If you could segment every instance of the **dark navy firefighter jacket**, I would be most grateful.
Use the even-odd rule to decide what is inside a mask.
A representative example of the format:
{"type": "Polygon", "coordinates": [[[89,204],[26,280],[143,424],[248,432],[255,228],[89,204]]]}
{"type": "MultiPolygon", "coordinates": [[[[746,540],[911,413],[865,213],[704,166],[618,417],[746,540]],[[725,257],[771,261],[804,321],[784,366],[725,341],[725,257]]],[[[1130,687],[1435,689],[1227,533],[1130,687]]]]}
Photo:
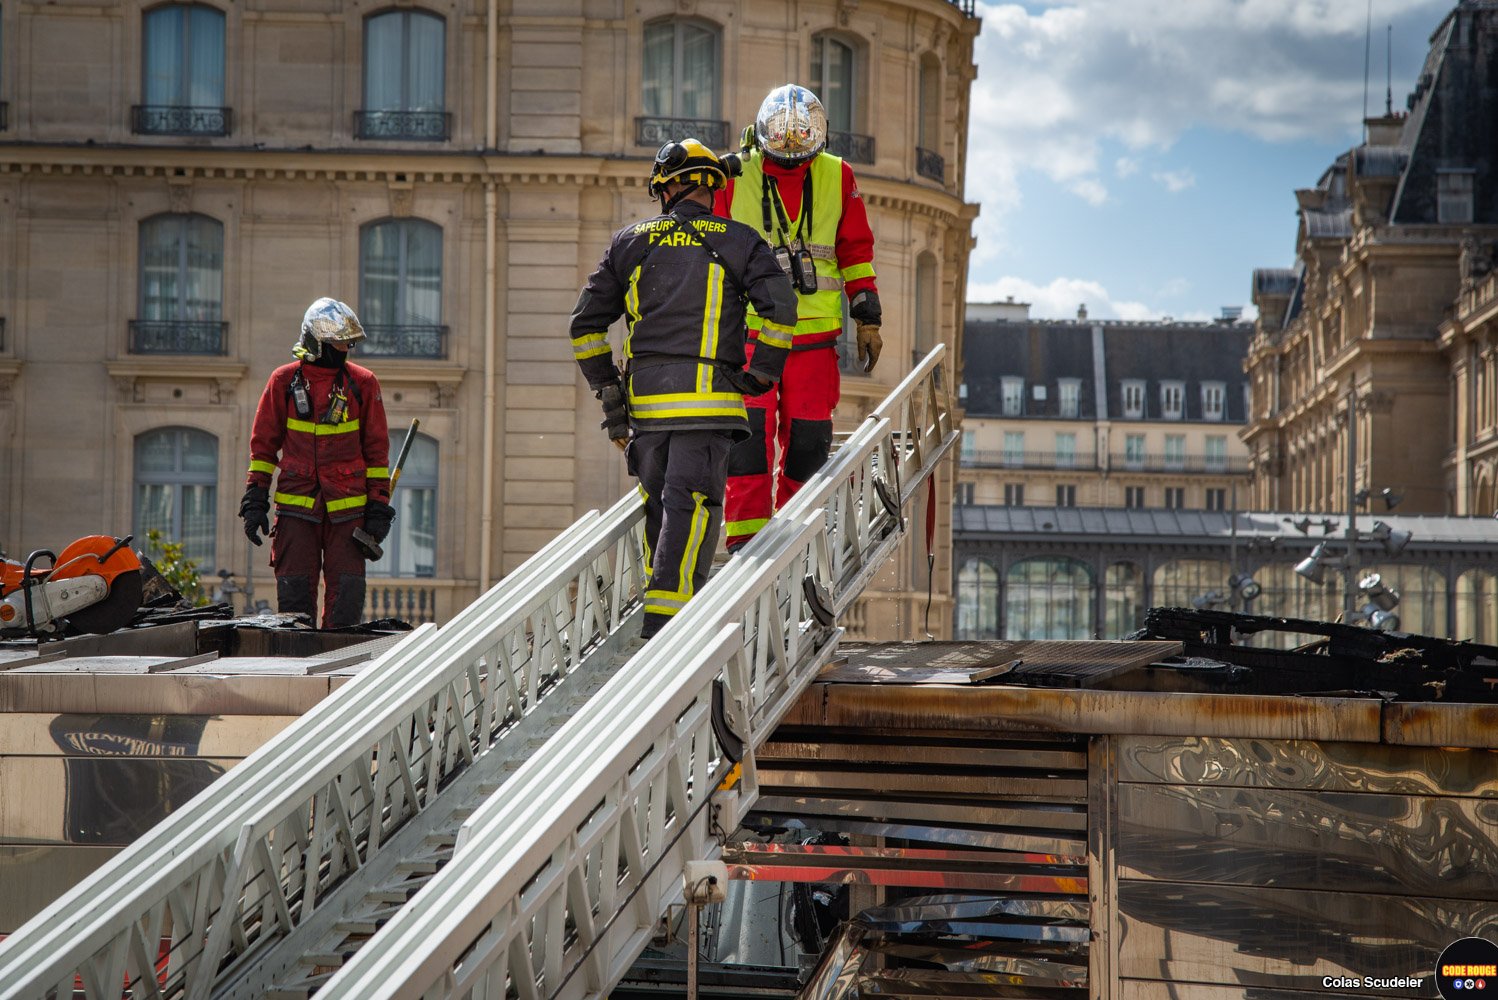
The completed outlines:
{"type": "Polygon", "coordinates": [[[627,328],[623,346],[626,394],[632,426],[637,430],[723,429],[739,440],[749,436],[743,401],[747,302],[764,320],[749,370],[762,380],[779,380],[788,354],[797,317],[796,294],[768,244],[749,226],[713,215],[711,209],[686,200],[672,212],[619,229],[581,293],[570,322],[573,353],[594,390],[615,382],[618,374],[606,332],[622,314],[627,328]]]}

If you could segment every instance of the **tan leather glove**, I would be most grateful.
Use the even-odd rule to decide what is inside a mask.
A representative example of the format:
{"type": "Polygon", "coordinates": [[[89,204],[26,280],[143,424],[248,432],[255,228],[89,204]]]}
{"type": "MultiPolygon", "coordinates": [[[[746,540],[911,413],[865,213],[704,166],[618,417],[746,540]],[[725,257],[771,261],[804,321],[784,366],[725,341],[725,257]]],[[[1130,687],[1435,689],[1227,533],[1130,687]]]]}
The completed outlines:
{"type": "Polygon", "coordinates": [[[857,323],[856,330],[857,355],[865,373],[871,373],[879,358],[882,348],[882,342],[879,325],[866,323],[857,323]]]}

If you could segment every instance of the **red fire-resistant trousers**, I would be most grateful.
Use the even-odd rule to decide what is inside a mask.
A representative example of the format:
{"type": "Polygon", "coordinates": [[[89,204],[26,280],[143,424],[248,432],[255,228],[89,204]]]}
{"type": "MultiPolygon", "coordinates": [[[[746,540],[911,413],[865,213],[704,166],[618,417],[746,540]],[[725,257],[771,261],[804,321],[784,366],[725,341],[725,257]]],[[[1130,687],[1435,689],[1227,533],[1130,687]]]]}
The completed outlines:
{"type": "Polygon", "coordinates": [[[727,547],[732,550],[748,542],[776,510],[784,506],[810,476],[828,459],[832,440],[832,414],[841,393],[836,347],[831,346],[791,352],[781,380],[769,393],[745,399],[751,437],[734,445],[729,457],[724,529],[727,547]]]}
{"type": "Polygon", "coordinates": [[[360,519],[332,524],[325,518],[318,522],[279,514],[272,535],[271,563],[276,575],[279,612],[306,614],[315,621],[317,588],[320,575],[324,586],[323,628],[338,628],[357,624],[362,618],[366,590],[365,559],[353,540],[353,531],[363,523],[360,519]]]}

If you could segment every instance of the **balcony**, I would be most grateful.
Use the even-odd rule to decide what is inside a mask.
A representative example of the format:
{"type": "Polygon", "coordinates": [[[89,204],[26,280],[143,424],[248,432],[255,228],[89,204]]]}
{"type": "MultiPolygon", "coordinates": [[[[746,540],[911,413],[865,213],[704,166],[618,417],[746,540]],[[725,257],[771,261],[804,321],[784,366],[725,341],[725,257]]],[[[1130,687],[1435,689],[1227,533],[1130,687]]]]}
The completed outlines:
{"type": "Polygon", "coordinates": [[[730,127],[728,122],[704,119],[669,118],[663,117],[636,117],[636,145],[658,148],[668,142],[688,138],[695,138],[716,151],[725,150],[729,144],[730,127]]]}
{"type": "Polygon", "coordinates": [[[131,108],[131,129],[134,134],[171,136],[228,136],[232,128],[232,109],[207,107],[138,105],[131,108]]]}
{"type": "Polygon", "coordinates": [[[945,182],[945,167],[944,158],[934,151],[916,146],[917,166],[918,175],[941,183],[945,182]]]}
{"type": "Polygon", "coordinates": [[[129,324],[129,351],[133,354],[169,354],[223,356],[227,354],[227,322],[156,320],[131,320],[129,324]]]}
{"type": "Polygon", "coordinates": [[[1142,457],[1113,455],[1110,459],[1110,466],[1115,471],[1161,473],[1221,474],[1219,475],[1247,473],[1250,460],[1245,456],[1169,455],[1148,454],[1142,457]]]}
{"type": "Polygon", "coordinates": [[[447,340],[449,327],[440,325],[365,325],[366,340],[359,343],[357,350],[360,355],[385,358],[443,359],[447,357],[447,340]]]}
{"type": "Polygon", "coordinates": [[[976,0],[948,0],[952,5],[956,7],[968,17],[971,18],[976,16],[975,7],[976,0]]]}
{"type": "Polygon", "coordinates": [[[964,451],[961,455],[961,466],[971,468],[997,468],[1071,471],[1075,470],[1094,471],[1098,468],[1095,456],[1091,454],[1077,455],[1062,454],[1052,451],[1041,452],[1023,451],[978,451],[964,451]]]}
{"type": "Polygon", "coordinates": [[[444,142],[451,137],[451,114],[443,111],[380,110],[354,112],[354,138],[361,140],[386,140],[444,142]]]}
{"type": "Polygon", "coordinates": [[[871,164],[875,162],[875,142],[873,137],[847,132],[829,131],[827,145],[828,152],[854,163],[871,164]]]}

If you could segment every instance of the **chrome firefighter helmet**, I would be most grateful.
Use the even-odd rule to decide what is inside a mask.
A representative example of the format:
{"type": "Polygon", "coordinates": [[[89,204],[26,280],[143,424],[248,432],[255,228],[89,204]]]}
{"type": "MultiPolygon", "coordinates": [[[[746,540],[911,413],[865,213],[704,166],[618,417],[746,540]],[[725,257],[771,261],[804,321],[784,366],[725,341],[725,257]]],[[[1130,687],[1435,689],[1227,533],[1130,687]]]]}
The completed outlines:
{"type": "Polygon", "coordinates": [[[357,316],[349,306],[338,300],[328,297],[322,297],[313,302],[305,312],[301,327],[301,336],[294,353],[303,360],[315,360],[321,356],[323,344],[327,343],[350,347],[367,337],[357,316]]]}
{"type": "Polygon", "coordinates": [[[811,90],[794,84],[787,84],[773,90],[762,103],[755,120],[755,137],[765,156],[780,165],[792,166],[809,160],[825,148],[828,128],[827,114],[821,102],[811,90]]]}
{"type": "Polygon", "coordinates": [[[659,149],[653,164],[649,187],[651,195],[659,197],[667,182],[674,180],[700,185],[712,190],[721,189],[727,185],[727,174],[718,156],[705,144],[694,138],[687,138],[682,140],[667,142],[659,149]]]}

